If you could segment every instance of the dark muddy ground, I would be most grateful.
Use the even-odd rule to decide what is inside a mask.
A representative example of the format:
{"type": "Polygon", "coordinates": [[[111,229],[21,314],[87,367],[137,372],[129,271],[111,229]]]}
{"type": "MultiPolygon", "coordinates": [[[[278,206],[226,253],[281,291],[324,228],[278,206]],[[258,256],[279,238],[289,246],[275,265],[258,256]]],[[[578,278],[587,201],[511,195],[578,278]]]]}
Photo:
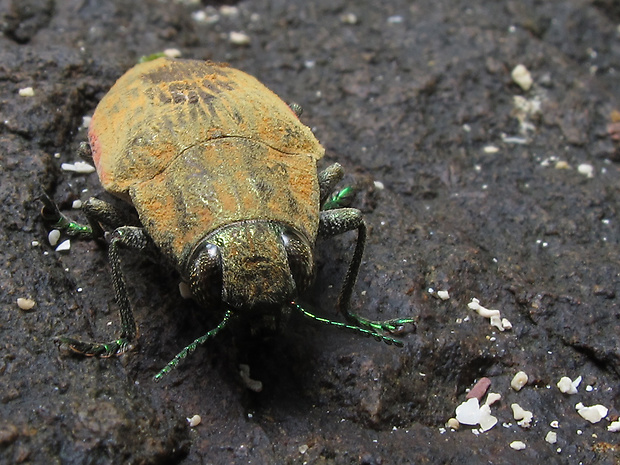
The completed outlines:
{"type": "MultiPolygon", "coordinates": [[[[0,194],[1,350],[0,462],[43,464],[178,463],[182,464],[277,463],[339,464],[448,463],[620,463],[619,434],[606,430],[620,409],[620,367],[619,150],[620,90],[620,11],[613,0],[527,1],[255,1],[239,2],[236,12],[190,1],[0,0],[0,194]],[[184,57],[225,61],[258,77],[286,100],[303,104],[305,121],[328,150],[322,167],[337,160],[348,169],[347,182],[362,188],[355,204],[364,210],[370,232],[365,260],[353,300],[353,310],[373,318],[416,317],[417,332],[402,335],[403,350],[293,317],[278,331],[250,331],[247,321],[218,336],[158,385],[151,377],[183,346],[212,327],[218,316],[178,297],[178,277],[154,259],[126,254],[124,265],[140,330],[139,348],[119,358],[100,360],[70,356],[54,345],[54,336],[69,335],[105,340],[119,329],[104,246],[95,242],[75,242],[65,255],[50,248],[36,198],[42,185],[68,210],[73,199],[103,194],[95,175],[76,175],[60,170],[61,163],[75,161],[78,144],[86,138],[81,123],[117,78],[142,55],[177,47],[184,57]],[[490,409],[500,422],[490,431],[476,436],[468,425],[456,431],[442,429],[471,386],[484,375],[503,398],[490,409]],[[474,298],[508,318],[514,328],[501,333],[466,306],[474,298]],[[576,403],[609,407],[608,417],[593,425],[576,414],[576,403]],[[527,92],[512,81],[511,70],[520,62],[530,70],[534,83],[527,92]],[[555,384],[563,376],[584,377],[577,395],[561,395],[555,384]],[[260,394],[247,390],[237,372],[243,362],[264,387],[260,394]],[[523,429],[512,417],[512,402],[534,412],[532,427],[523,429]],[[522,369],[530,381],[519,393],[510,389],[510,379],[522,369]],[[18,297],[33,298],[36,307],[26,312],[15,305],[18,297]],[[229,32],[246,32],[249,45],[232,44],[229,32]],[[556,445],[544,441],[555,419],[559,424],[556,445]],[[190,430],[185,417],[200,414],[203,423],[190,430]],[[428,289],[449,290],[450,300],[436,299],[428,289]],[[517,439],[527,445],[520,452],[508,446],[517,439]],[[31,86],[34,96],[18,95],[31,86]]],[[[330,316],[355,235],[318,243],[319,276],[306,300],[330,316]]]]}

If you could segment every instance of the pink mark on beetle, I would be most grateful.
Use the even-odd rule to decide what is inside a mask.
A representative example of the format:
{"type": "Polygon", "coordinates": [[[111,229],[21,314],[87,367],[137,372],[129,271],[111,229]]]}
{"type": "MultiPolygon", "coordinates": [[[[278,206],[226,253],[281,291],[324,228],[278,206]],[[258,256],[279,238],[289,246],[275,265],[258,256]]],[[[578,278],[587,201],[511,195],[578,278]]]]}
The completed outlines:
{"type": "Polygon", "coordinates": [[[95,132],[91,130],[88,135],[89,143],[91,148],[93,161],[95,165],[97,172],[101,182],[105,185],[109,177],[105,169],[102,169],[101,164],[101,144],[98,137],[95,132]]]}

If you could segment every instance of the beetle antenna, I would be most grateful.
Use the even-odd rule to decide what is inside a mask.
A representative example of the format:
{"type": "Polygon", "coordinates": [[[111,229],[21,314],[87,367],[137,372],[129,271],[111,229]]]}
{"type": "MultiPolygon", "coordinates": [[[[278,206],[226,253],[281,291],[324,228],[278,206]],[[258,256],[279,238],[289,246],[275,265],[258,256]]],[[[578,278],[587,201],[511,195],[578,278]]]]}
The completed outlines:
{"type": "Polygon", "coordinates": [[[177,367],[179,363],[195,350],[200,345],[204,344],[209,338],[213,337],[228,324],[232,316],[233,312],[231,309],[227,309],[223,319],[216,327],[194,341],[186,347],[173,358],[154,378],[155,381],[159,381],[164,376],[177,367]]]}
{"type": "Polygon", "coordinates": [[[339,322],[320,317],[309,312],[292,300],[290,303],[291,308],[300,312],[306,317],[322,323],[358,332],[371,337],[378,341],[382,341],[390,345],[394,345],[398,347],[403,347],[403,342],[397,339],[389,337],[379,333],[366,329],[360,327],[339,322]]]}

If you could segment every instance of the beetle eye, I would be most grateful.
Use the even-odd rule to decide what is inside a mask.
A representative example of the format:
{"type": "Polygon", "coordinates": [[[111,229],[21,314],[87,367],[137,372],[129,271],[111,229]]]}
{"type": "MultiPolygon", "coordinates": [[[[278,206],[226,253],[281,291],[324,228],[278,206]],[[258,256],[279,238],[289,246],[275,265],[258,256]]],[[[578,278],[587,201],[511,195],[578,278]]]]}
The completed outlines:
{"type": "Polygon", "coordinates": [[[314,273],[314,266],[312,250],[307,240],[303,239],[299,234],[291,229],[288,228],[283,231],[281,236],[288,258],[289,266],[297,287],[297,291],[301,292],[309,287],[314,273]]]}
{"type": "Polygon", "coordinates": [[[202,304],[213,304],[221,302],[222,288],[222,274],[221,257],[219,249],[215,244],[207,243],[194,253],[195,258],[190,262],[189,279],[189,283],[193,296],[202,304]]]}

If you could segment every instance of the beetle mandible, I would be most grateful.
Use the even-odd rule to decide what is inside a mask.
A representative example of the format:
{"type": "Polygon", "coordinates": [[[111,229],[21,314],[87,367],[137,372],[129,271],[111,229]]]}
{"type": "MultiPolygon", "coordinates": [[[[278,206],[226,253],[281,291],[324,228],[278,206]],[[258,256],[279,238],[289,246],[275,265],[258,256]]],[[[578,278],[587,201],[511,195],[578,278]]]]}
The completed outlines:
{"type": "Polygon", "coordinates": [[[89,146],[82,147],[91,153],[103,189],[133,205],[142,227],[124,225],[122,214],[108,203],[91,197],[82,207],[90,225],[81,225],[64,216],[46,194],[42,195],[44,217],[69,235],[87,238],[103,237],[103,226],[112,228],[108,250],[113,285],[121,319],[121,335],[108,343],[92,343],[64,337],[59,340],[83,355],[107,357],[125,352],[136,339],[136,328],[119,257],[120,248],[143,250],[153,243],[176,268],[200,305],[222,309],[221,323],[181,351],[155,378],[160,379],[197,347],[225,327],[231,319],[260,306],[287,307],[317,321],[360,332],[401,347],[401,342],[387,335],[414,320],[407,318],[373,322],[349,311],[349,303],[361,263],[367,230],[359,209],[327,206],[330,193],[343,176],[343,168],[336,163],[317,174],[317,163],[325,151],[309,129],[299,121],[296,106],[289,106],[252,76],[223,64],[191,60],[161,58],[134,66],[121,77],[99,103],[89,124],[89,146]],[[295,300],[310,285],[314,272],[313,250],[317,236],[327,237],[357,229],[357,243],[336,304],[348,323],[321,318],[302,308],[295,300]]]}

